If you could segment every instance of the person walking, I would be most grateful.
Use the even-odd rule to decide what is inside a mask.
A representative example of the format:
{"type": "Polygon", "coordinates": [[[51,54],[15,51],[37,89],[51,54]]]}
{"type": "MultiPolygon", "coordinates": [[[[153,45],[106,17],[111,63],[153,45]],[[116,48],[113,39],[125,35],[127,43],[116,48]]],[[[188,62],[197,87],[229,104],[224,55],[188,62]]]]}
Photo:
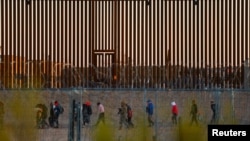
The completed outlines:
{"type": "Polygon", "coordinates": [[[210,104],[212,112],[212,118],[210,122],[211,124],[215,124],[216,122],[216,105],[214,101],[212,99],[210,103],[210,104]]]}
{"type": "Polygon", "coordinates": [[[192,100],[191,111],[190,110],[191,120],[190,125],[194,124],[192,123],[195,122],[197,126],[198,124],[197,116],[198,114],[198,108],[195,100],[192,100]]]}
{"type": "Polygon", "coordinates": [[[85,125],[90,123],[90,117],[92,114],[92,110],[91,103],[88,101],[86,101],[83,105],[82,111],[83,121],[83,128],[85,125]]]}
{"type": "Polygon", "coordinates": [[[59,115],[63,113],[63,111],[64,111],[62,106],[60,105],[58,101],[55,101],[53,107],[53,121],[52,126],[55,128],[59,128],[59,115]]]}
{"type": "Polygon", "coordinates": [[[105,111],[104,106],[99,102],[97,102],[99,117],[98,115],[98,119],[95,125],[96,126],[98,126],[101,121],[104,125],[105,123],[105,113],[104,115],[105,111]]]}
{"type": "Polygon", "coordinates": [[[154,125],[153,118],[154,106],[151,100],[149,100],[151,99],[147,100],[146,112],[148,116],[148,120],[149,126],[150,127],[154,125]]]}
{"type": "Polygon", "coordinates": [[[178,113],[178,109],[176,104],[174,100],[171,104],[172,106],[172,110],[171,108],[172,114],[172,123],[175,125],[177,125],[177,119],[178,113]]]}
{"type": "Polygon", "coordinates": [[[119,109],[118,113],[120,117],[119,125],[120,124],[119,130],[121,130],[124,124],[128,129],[128,125],[126,117],[127,109],[126,108],[126,104],[123,100],[121,103],[121,107],[119,109]]]}
{"type": "Polygon", "coordinates": [[[133,128],[134,126],[133,122],[132,121],[133,112],[130,106],[131,105],[126,104],[127,110],[127,118],[128,126],[133,128]]]}

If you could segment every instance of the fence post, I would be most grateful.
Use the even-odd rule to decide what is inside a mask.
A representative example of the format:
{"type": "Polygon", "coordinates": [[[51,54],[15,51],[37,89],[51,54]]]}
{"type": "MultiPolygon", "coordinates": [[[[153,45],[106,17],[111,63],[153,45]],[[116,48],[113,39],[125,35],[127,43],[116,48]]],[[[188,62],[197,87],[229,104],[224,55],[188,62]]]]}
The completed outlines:
{"type": "Polygon", "coordinates": [[[155,94],[155,109],[154,107],[155,110],[155,114],[156,112],[155,117],[155,128],[154,126],[155,130],[155,135],[153,137],[153,141],[157,141],[158,129],[158,109],[157,111],[158,107],[157,103],[158,101],[158,90],[155,94]]]}
{"type": "Polygon", "coordinates": [[[178,133],[179,141],[182,141],[183,140],[182,135],[182,120],[181,115],[178,119],[178,123],[179,131],[178,129],[179,132],[178,133]]]}
{"type": "Polygon", "coordinates": [[[81,103],[79,102],[77,106],[77,141],[81,141],[81,103]]]}
{"type": "Polygon", "coordinates": [[[216,93],[215,98],[216,96],[215,100],[216,98],[215,102],[217,103],[216,108],[217,109],[216,112],[216,117],[217,115],[216,120],[217,125],[219,122],[224,122],[223,116],[221,114],[221,109],[222,111],[221,106],[221,92],[217,87],[216,89],[216,93]]]}
{"type": "Polygon", "coordinates": [[[69,126],[68,137],[68,141],[74,141],[74,116],[75,104],[75,100],[74,100],[70,103],[69,112],[69,126]]]}
{"type": "Polygon", "coordinates": [[[250,79],[249,74],[250,76],[249,72],[248,74],[249,70],[250,63],[249,59],[246,59],[244,63],[243,62],[244,78],[243,83],[244,87],[243,85],[244,89],[249,89],[250,83],[249,77],[250,79]]]}
{"type": "Polygon", "coordinates": [[[235,114],[233,113],[235,113],[234,100],[234,91],[232,89],[231,94],[232,97],[231,98],[232,102],[231,100],[232,110],[231,112],[232,116],[232,120],[234,124],[235,122],[235,114]]]}

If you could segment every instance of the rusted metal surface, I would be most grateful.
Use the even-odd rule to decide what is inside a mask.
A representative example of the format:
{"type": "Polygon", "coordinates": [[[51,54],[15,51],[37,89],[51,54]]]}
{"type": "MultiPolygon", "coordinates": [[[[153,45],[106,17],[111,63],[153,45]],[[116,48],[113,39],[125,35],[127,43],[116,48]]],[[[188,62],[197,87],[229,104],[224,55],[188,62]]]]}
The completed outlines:
{"type": "MultiPolygon", "coordinates": [[[[57,0],[32,0],[28,1],[24,0],[9,0],[0,2],[1,51],[2,60],[1,81],[7,88],[15,88],[13,77],[5,75],[13,69],[11,64],[13,60],[9,56],[15,56],[20,59],[25,57],[25,62],[34,61],[40,61],[40,63],[51,62],[51,64],[61,64],[62,69],[70,69],[70,71],[61,71],[59,80],[54,75],[53,65],[45,65],[46,76],[51,76],[49,88],[76,87],[82,86],[87,87],[116,87],[135,87],[161,88],[165,87],[172,88],[187,88],[189,84],[192,88],[209,87],[224,87],[243,88],[242,83],[244,82],[243,63],[249,59],[249,11],[250,3],[246,0],[209,0],[205,1],[193,0],[111,0],[57,0]],[[71,76],[76,74],[79,79],[75,80],[71,76]],[[58,80],[67,82],[59,84],[58,80]]],[[[25,72],[25,67],[20,64],[16,64],[14,74],[25,72]]],[[[44,82],[43,77],[39,77],[39,81],[44,82]]]]}

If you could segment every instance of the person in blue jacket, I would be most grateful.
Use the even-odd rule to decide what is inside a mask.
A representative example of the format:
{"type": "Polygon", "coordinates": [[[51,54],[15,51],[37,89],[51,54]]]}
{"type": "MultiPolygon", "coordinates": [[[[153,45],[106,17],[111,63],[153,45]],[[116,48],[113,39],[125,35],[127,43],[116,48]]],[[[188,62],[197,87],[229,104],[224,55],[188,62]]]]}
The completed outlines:
{"type": "Polygon", "coordinates": [[[146,112],[148,116],[149,127],[153,126],[154,124],[153,118],[151,117],[153,117],[154,107],[154,106],[151,100],[149,100],[151,99],[147,100],[147,103],[146,112]]]}

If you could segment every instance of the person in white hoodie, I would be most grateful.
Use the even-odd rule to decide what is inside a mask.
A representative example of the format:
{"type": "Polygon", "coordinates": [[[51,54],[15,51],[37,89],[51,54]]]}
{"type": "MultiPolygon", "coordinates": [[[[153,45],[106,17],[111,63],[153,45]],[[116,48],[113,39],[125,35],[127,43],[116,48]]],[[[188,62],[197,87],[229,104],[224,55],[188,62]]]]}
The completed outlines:
{"type": "Polygon", "coordinates": [[[171,102],[172,108],[171,110],[172,114],[172,120],[173,124],[175,124],[176,126],[177,122],[178,110],[178,108],[175,102],[173,102],[175,101],[171,102]]]}
{"type": "Polygon", "coordinates": [[[105,124],[105,117],[104,112],[105,114],[104,106],[99,102],[97,103],[98,109],[99,114],[98,119],[95,125],[96,126],[98,126],[100,122],[104,122],[102,123],[105,124]]]}

